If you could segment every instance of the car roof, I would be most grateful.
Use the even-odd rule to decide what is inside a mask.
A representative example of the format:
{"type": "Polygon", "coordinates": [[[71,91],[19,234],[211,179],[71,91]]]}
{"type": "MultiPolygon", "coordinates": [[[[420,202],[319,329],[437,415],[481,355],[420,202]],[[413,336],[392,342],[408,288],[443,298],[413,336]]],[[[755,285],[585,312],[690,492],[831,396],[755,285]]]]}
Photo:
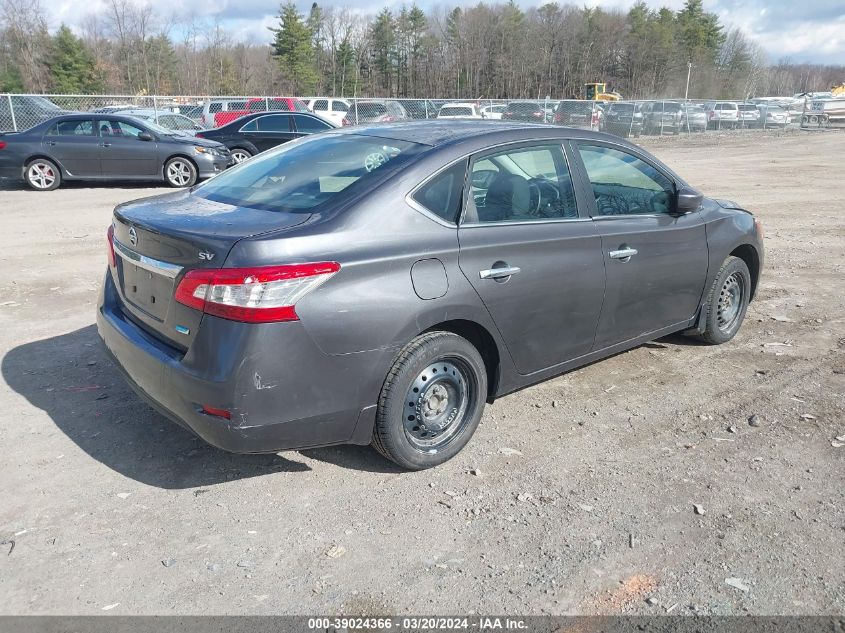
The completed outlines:
{"type": "Polygon", "coordinates": [[[516,122],[462,119],[443,120],[432,119],[423,121],[413,121],[346,127],[337,129],[334,133],[364,135],[417,143],[437,147],[469,139],[487,140],[492,146],[498,142],[509,142],[519,139],[519,132],[523,132],[526,140],[545,137],[610,139],[619,142],[618,137],[591,131],[552,125],[516,122]]]}

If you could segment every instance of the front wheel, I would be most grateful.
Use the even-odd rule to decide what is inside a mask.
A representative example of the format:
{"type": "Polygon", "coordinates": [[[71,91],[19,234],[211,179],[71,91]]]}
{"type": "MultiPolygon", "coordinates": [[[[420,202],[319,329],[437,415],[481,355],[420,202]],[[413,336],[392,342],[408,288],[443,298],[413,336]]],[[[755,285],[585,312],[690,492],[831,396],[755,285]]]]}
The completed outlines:
{"type": "Polygon", "coordinates": [[[231,156],[233,160],[234,164],[239,164],[247,160],[252,157],[252,153],[244,148],[236,148],[231,151],[231,156]]]}
{"type": "Polygon", "coordinates": [[[481,419],[487,395],[487,374],[484,362],[478,350],[466,339],[451,332],[430,332],[418,336],[400,353],[389,372],[380,395],[372,444],[384,456],[406,469],[419,470],[440,465],[455,456],[471,438],[481,419]]]}
{"type": "Polygon", "coordinates": [[[705,313],[705,331],[697,336],[700,340],[712,344],[725,343],[733,338],[743,322],[751,296],[751,277],[747,266],[743,260],[730,255],[723,263],[711,287],[704,307],[705,313]]]}
{"type": "Polygon", "coordinates": [[[184,187],[192,187],[197,181],[198,175],[196,166],[189,159],[182,157],[173,157],[165,163],[164,170],[165,179],[170,186],[179,188],[184,187]]]}
{"type": "Polygon", "coordinates": [[[53,190],[59,187],[61,183],[61,173],[56,164],[49,160],[45,159],[35,159],[26,165],[24,174],[24,178],[28,186],[37,191],[48,191],[53,190]]]}

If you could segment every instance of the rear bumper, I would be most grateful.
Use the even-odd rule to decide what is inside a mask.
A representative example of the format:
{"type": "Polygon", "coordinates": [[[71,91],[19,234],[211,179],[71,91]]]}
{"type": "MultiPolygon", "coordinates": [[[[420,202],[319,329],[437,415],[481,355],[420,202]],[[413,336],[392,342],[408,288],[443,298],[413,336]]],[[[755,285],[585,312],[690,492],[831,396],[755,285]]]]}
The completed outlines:
{"type": "Polygon", "coordinates": [[[205,316],[194,340],[184,356],[137,325],[123,312],[111,274],[107,272],[98,307],[97,328],[106,348],[133,389],[156,410],[220,449],[240,453],[260,453],[345,443],[369,444],[378,392],[367,377],[381,370],[384,353],[378,352],[332,356],[321,353],[300,323],[246,324],[205,316]],[[230,420],[200,412],[203,405],[232,412],[230,420]]]}

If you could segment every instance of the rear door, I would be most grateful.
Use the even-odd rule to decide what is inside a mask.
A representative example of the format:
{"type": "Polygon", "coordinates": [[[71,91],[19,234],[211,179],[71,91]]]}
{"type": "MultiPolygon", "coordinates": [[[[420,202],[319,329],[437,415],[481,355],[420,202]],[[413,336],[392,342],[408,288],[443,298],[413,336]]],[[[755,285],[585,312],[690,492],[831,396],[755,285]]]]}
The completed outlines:
{"type": "Polygon", "coordinates": [[[626,148],[596,141],[574,143],[594,195],[589,207],[601,239],[607,281],[605,300],[596,336],[595,348],[599,349],[661,329],[686,323],[695,316],[700,303],[709,261],[704,221],[698,211],[677,217],[671,213],[675,185],[671,177],[644,157],[626,148]]]}
{"type": "Polygon", "coordinates": [[[145,141],[138,138],[139,134],[146,131],[137,125],[118,119],[99,119],[97,123],[102,151],[101,155],[102,171],[103,176],[112,177],[143,178],[141,177],[158,178],[161,174],[161,168],[157,141],[145,141]]]}
{"type": "Polygon", "coordinates": [[[260,151],[264,151],[297,137],[292,127],[291,114],[268,114],[254,119],[241,128],[241,133],[260,151]]]}
{"type": "Polygon", "coordinates": [[[47,154],[55,158],[66,172],[73,176],[80,177],[97,177],[101,175],[100,142],[95,130],[95,123],[93,119],[73,119],[58,122],[51,126],[42,139],[42,144],[47,154]]]}
{"type": "Polygon", "coordinates": [[[590,217],[580,216],[569,167],[561,144],[544,142],[513,146],[473,157],[470,167],[470,191],[458,231],[460,268],[475,289],[491,315],[520,374],[530,374],[587,353],[592,347],[604,292],[604,270],[600,238],[590,217]]]}

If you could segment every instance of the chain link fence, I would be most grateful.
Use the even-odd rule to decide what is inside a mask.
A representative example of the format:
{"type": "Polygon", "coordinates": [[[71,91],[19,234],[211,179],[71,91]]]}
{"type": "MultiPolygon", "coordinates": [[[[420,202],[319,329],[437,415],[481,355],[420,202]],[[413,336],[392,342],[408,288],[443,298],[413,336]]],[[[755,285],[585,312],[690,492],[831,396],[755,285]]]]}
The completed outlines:
{"type": "Polygon", "coordinates": [[[696,134],[723,130],[845,127],[845,99],[788,99],[766,98],[750,100],[626,100],[606,102],[569,99],[508,100],[480,99],[473,100],[344,98],[326,97],[295,98],[263,96],[224,96],[42,95],[0,94],[0,132],[11,132],[25,130],[56,115],[72,112],[88,112],[98,114],[118,113],[132,115],[184,133],[221,126],[249,113],[265,111],[312,111],[339,126],[408,120],[447,119],[479,119],[517,121],[574,127],[607,132],[624,137],[660,135],[696,134]]]}

